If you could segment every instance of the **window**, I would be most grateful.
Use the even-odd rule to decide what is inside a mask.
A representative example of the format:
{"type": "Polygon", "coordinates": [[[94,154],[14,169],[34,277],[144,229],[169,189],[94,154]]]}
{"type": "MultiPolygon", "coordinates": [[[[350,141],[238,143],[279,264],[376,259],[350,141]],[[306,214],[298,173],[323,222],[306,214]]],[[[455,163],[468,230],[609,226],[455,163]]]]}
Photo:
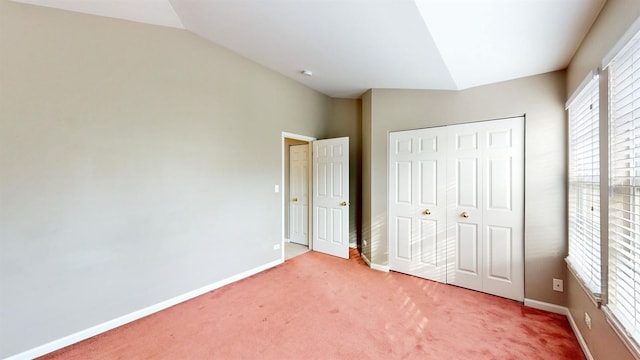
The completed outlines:
{"type": "Polygon", "coordinates": [[[601,292],[600,229],[600,202],[599,117],[599,84],[597,75],[591,74],[567,104],[569,119],[569,200],[568,204],[569,250],[568,262],[572,270],[595,296],[599,297],[601,292]]]}
{"type": "Polygon", "coordinates": [[[609,69],[610,163],[609,232],[608,281],[608,300],[607,307],[628,336],[640,343],[640,38],[637,34],[619,51],[607,65],[609,69]]]}

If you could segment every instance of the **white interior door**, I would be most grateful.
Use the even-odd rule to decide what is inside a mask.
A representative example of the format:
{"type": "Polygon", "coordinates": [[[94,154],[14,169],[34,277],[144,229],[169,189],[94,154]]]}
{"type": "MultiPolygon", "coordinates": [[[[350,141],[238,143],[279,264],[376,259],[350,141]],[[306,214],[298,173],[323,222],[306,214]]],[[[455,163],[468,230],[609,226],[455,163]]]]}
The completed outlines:
{"type": "Polygon", "coordinates": [[[308,236],[308,209],[309,199],[308,190],[309,186],[308,151],[308,145],[296,145],[289,147],[290,174],[289,190],[290,188],[289,201],[290,205],[289,218],[289,241],[308,246],[309,241],[308,236]]]}
{"type": "Polygon", "coordinates": [[[446,151],[447,131],[445,127],[390,133],[389,198],[389,267],[393,270],[441,282],[446,282],[446,151]]]}
{"type": "Polygon", "coordinates": [[[448,127],[448,149],[447,153],[448,161],[448,182],[447,205],[448,260],[447,283],[453,284],[467,288],[482,291],[483,264],[482,259],[482,193],[482,163],[481,159],[482,137],[482,123],[473,123],[448,127]]]}
{"type": "Polygon", "coordinates": [[[483,291],[492,294],[520,301],[524,300],[524,117],[493,121],[485,123],[484,176],[484,209],[483,213],[484,251],[484,266],[483,291]]]}
{"type": "Polygon", "coordinates": [[[349,258],[349,238],[348,234],[349,224],[349,138],[347,137],[333,139],[319,140],[313,142],[312,163],[312,180],[313,196],[312,200],[313,214],[312,218],[313,238],[312,244],[313,250],[344,258],[349,258]]]}

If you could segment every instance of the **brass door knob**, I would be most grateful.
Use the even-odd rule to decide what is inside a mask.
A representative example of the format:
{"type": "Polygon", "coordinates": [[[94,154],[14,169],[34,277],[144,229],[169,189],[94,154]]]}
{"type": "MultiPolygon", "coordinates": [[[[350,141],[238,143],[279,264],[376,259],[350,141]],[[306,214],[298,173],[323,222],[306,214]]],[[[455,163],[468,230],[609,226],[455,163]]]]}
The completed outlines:
{"type": "Polygon", "coordinates": [[[292,197],[292,202],[297,202],[298,200],[297,196],[296,198],[295,196],[293,199],[292,197]]]}
{"type": "Polygon", "coordinates": [[[430,215],[431,213],[430,209],[427,209],[423,211],[423,214],[426,215],[430,215]]]}
{"type": "Polygon", "coordinates": [[[349,205],[349,203],[345,201],[344,201],[340,203],[341,206],[345,206],[349,205]]]}
{"type": "Polygon", "coordinates": [[[461,214],[461,217],[466,218],[470,217],[469,216],[469,214],[465,211],[464,210],[461,214]]]}

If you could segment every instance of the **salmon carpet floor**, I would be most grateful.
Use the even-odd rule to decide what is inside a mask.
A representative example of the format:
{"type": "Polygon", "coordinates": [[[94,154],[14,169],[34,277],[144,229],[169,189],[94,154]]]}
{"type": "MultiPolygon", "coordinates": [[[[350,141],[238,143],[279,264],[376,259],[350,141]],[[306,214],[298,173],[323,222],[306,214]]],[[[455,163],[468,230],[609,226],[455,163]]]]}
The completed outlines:
{"type": "Polygon", "coordinates": [[[314,252],[308,252],[281,265],[144,318],[47,355],[43,359],[462,359],[585,359],[565,316],[528,308],[515,301],[393,272],[387,273],[371,270],[360,258],[356,251],[352,251],[350,261],[314,252]]]}

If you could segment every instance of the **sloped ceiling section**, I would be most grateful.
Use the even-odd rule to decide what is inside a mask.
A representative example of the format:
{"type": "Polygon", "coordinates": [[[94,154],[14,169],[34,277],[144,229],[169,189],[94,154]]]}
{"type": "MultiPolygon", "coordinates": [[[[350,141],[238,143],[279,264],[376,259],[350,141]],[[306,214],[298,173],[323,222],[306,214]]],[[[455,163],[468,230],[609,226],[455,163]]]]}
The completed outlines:
{"type": "Polygon", "coordinates": [[[184,28],[178,15],[176,14],[168,0],[12,0],[12,1],[48,7],[106,17],[116,18],[155,25],[179,28],[184,28]]]}
{"type": "Polygon", "coordinates": [[[20,2],[164,26],[183,28],[332,97],[357,97],[370,88],[437,89],[458,90],[562,69],[566,67],[606,0],[283,0],[13,0],[20,2]],[[302,70],[313,71],[312,77],[302,75],[302,70]]]}
{"type": "Polygon", "coordinates": [[[257,1],[220,0],[213,2],[176,0],[172,1],[186,28],[212,41],[220,44],[283,74],[334,97],[358,96],[369,88],[419,88],[427,86],[436,89],[456,89],[455,84],[414,2],[410,1],[304,1],[279,0],[257,1]],[[299,74],[302,69],[311,70],[314,75],[310,78],[299,74]]]}
{"type": "Polygon", "coordinates": [[[568,64],[605,3],[603,0],[563,0],[559,1],[541,0],[463,0],[441,1],[417,0],[416,2],[443,59],[453,76],[457,89],[461,89],[564,69],[568,64]]]}

